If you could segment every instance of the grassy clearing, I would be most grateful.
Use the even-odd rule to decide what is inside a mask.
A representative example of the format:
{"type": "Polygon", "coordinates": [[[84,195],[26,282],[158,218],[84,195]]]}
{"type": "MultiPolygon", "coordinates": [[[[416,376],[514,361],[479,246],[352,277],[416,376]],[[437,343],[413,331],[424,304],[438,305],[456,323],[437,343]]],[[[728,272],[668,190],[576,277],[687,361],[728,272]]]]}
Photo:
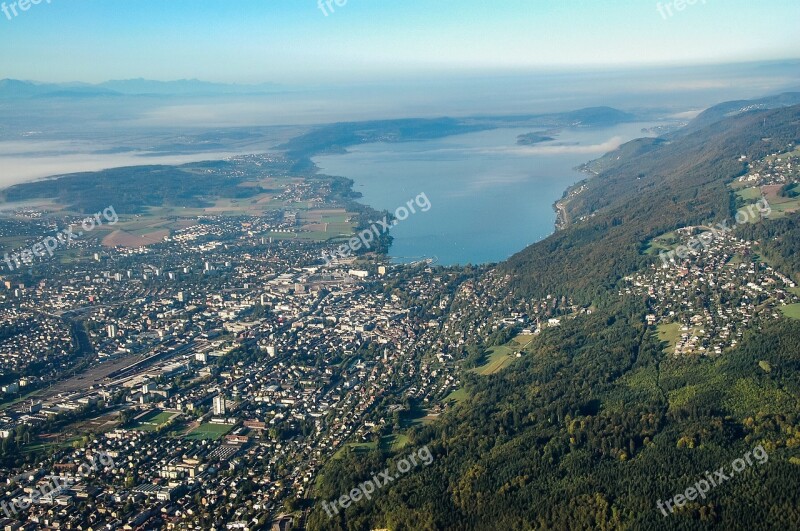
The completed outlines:
{"type": "Polygon", "coordinates": [[[378,444],[375,442],[371,442],[367,443],[349,443],[344,445],[333,455],[332,459],[341,459],[349,449],[357,453],[367,453],[377,448],[378,444]]]}
{"type": "Polygon", "coordinates": [[[73,443],[82,439],[82,436],[76,435],[68,438],[61,442],[46,442],[48,441],[38,442],[24,446],[20,451],[25,454],[46,452],[52,450],[56,450],[72,448],[73,443]]]}
{"type": "Polygon", "coordinates": [[[154,411],[149,414],[141,418],[139,422],[146,423],[154,423],[159,425],[164,424],[170,420],[176,413],[172,413],[163,411],[154,411]]]}
{"type": "Polygon", "coordinates": [[[410,443],[410,439],[406,435],[402,434],[393,434],[382,437],[381,442],[381,447],[386,450],[393,452],[397,452],[406,446],[410,443]]]}
{"type": "Polygon", "coordinates": [[[746,201],[760,200],[762,196],[761,191],[759,187],[750,187],[737,191],[737,195],[746,201]]]}
{"type": "Polygon", "coordinates": [[[675,347],[681,336],[681,325],[678,323],[671,323],[667,324],[661,324],[657,326],[657,332],[659,340],[668,344],[664,349],[665,352],[674,352],[675,347]]]}
{"type": "Polygon", "coordinates": [[[466,390],[462,388],[455,390],[448,395],[444,400],[444,402],[455,401],[453,402],[459,403],[464,402],[468,397],[466,390]]]}
{"type": "Polygon", "coordinates": [[[769,217],[770,219],[774,219],[785,216],[788,213],[792,213],[800,210],[800,199],[789,199],[788,201],[778,202],[774,203],[770,202],[772,213],[769,217]]]}
{"type": "Polygon", "coordinates": [[[415,406],[412,410],[402,412],[400,419],[400,426],[404,429],[425,424],[425,420],[428,414],[428,412],[424,409],[415,406]]]}
{"type": "Polygon", "coordinates": [[[645,248],[642,254],[649,255],[656,255],[661,251],[670,251],[678,244],[679,240],[675,232],[670,232],[654,238],[647,243],[645,248]]]}
{"type": "Polygon", "coordinates": [[[509,347],[514,348],[520,350],[524,349],[530,345],[530,344],[536,336],[532,334],[520,334],[513,339],[508,345],[509,347]]]}
{"type": "Polygon", "coordinates": [[[488,357],[488,361],[483,365],[472,370],[483,376],[495,374],[511,364],[515,358],[515,350],[506,346],[497,346],[489,349],[490,353],[488,357]]]}
{"type": "Polygon", "coordinates": [[[793,304],[781,307],[782,313],[787,317],[792,319],[796,319],[800,320],[800,303],[798,304],[793,304]]]}
{"type": "Polygon", "coordinates": [[[517,352],[524,351],[532,342],[536,336],[531,334],[520,334],[504,345],[490,348],[487,360],[484,364],[471,370],[483,376],[495,374],[499,372],[511,364],[516,358],[517,352]]]}
{"type": "Polygon", "coordinates": [[[178,438],[182,438],[186,436],[189,432],[191,428],[191,424],[188,420],[184,418],[184,419],[177,421],[166,434],[167,437],[178,438]]]}
{"type": "Polygon", "coordinates": [[[733,256],[727,263],[727,265],[734,266],[745,262],[744,257],[737,253],[733,255],[733,256]]]}

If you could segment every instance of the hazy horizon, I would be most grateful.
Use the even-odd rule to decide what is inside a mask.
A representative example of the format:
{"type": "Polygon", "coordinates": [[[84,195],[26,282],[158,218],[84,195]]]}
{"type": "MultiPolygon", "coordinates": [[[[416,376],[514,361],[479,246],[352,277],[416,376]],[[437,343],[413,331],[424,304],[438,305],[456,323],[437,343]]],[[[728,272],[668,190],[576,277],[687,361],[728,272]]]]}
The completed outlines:
{"type": "Polygon", "coordinates": [[[529,74],[452,78],[441,76],[407,80],[402,83],[353,84],[265,94],[173,95],[0,99],[0,110],[7,118],[0,126],[0,159],[4,168],[0,187],[60,174],[142,164],[176,164],[270,151],[303,128],[324,123],[385,119],[530,114],[562,112],[593,106],[609,106],[644,115],[649,119],[691,118],[705,108],[726,100],[755,98],[800,88],[800,71],[794,61],[711,66],[557,72],[544,75],[529,74]],[[225,131],[240,130],[250,135],[256,127],[258,135],[234,145],[212,147],[196,141],[175,151],[174,144],[186,144],[186,138],[201,135],[223,136],[225,131]]]}
{"type": "Polygon", "coordinates": [[[800,6],[794,0],[771,0],[756,4],[746,0],[706,1],[675,7],[672,2],[644,2],[633,0],[600,3],[582,0],[531,3],[525,0],[512,0],[490,4],[480,0],[439,1],[409,0],[402,3],[372,2],[360,0],[319,1],[277,0],[266,2],[254,0],[193,2],[189,0],[127,2],[90,0],[72,2],[46,1],[23,10],[5,8],[0,14],[0,45],[11,53],[0,54],[0,70],[4,77],[45,81],[72,81],[99,82],[111,79],[202,79],[219,82],[296,84],[365,81],[464,71],[591,68],[601,66],[703,64],[797,58],[800,40],[796,27],[800,6]]]}

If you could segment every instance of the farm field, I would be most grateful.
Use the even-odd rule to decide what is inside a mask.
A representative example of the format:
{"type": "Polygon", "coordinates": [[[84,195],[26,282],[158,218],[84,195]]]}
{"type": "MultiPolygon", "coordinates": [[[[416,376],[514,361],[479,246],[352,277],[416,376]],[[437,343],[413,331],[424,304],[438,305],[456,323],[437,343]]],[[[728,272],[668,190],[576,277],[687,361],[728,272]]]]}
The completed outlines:
{"type": "Polygon", "coordinates": [[[779,195],[782,185],[770,185],[766,186],[744,188],[736,191],[737,196],[748,202],[752,203],[763,198],[767,201],[772,211],[768,219],[776,219],[784,216],[788,213],[791,213],[800,210],[800,197],[783,197],[779,195]]]}
{"type": "Polygon", "coordinates": [[[281,209],[298,210],[298,224],[294,232],[269,232],[264,235],[278,240],[291,239],[318,241],[351,237],[355,227],[350,220],[351,214],[343,209],[315,208],[311,205],[301,203],[286,205],[282,202],[274,200],[268,193],[244,200],[223,199],[215,202],[213,206],[206,208],[150,207],[147,214],[128,219],[122,219],[111,228],[105,227],[96,229],[102,238],[102,244],[107,247],[117,246],[134,248],[156,244],[170,236],[174,231],[190,227],[196,224],[195,217],[212,215],[237,216],[259,216],[268,211],[281,209]]]}

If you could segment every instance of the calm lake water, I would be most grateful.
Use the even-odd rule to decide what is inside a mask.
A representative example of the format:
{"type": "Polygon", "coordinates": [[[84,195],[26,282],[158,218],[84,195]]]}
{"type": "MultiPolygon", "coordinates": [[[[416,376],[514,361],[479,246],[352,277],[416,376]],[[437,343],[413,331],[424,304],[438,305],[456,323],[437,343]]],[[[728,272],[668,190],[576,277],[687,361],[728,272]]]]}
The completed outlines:
{"type": "Polygon", "coordinates": [[[586,177],[573,168],[616,148],[619,144],[645,135],[640,131],[655,124],[635,123],[605,128],[582,128],[562,129],[556,140],[532,146],[517,146],[517,135],[528,133],[531,129],[502,129],[456,136],[436,140],[393,144],[379,143],[354,147],[346,154],[315,157],[315,161],[323,173],[348,177],[355,181],[355,190],[363,194],[362,202],[380,210],[394,211],[423,192],[433,206],[426,212],[418,211],[392,229],[394,240],[390,253],[395,262],[405,262],[435,257],[443,265],[498,262],[553,233],[556,214],[551,205],[562,197],[565,188],[586,177]]]}

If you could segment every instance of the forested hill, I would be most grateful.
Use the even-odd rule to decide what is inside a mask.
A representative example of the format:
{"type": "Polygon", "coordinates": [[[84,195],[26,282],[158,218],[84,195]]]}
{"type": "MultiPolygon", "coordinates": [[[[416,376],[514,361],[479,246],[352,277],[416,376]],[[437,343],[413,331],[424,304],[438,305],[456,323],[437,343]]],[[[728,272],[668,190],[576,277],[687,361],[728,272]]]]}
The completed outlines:
{"type": "Polygon", "coordinates": [[[674,135],[683,135],[701,129],[726,118],[738,115],[755,110],[762,110],[786,107],[800,104],[800,92],[789,92],[777,95],[765,97],[754,100],[742,100],[726,102],[716,105],[704,111],[699,115],[686,127],[672,134],[674,135]]]}
{"type": "Polygon", "coordinates": [[[670,140],[662,138],[634,140],[591,165],[599,174],[572,188],[583,190],[563,202],[572,224],[565,229],[515,255],[499,267],[514,278],[513,285],[519,296],[570,295],[583,302],[589,302],[615,285],[620,278],[653,260],[640,254],[644,243],[654,237],[679,227],[707,221],[720,221],[734,214],[733,194],[726,185],[746,171],[740,157],[745,154],[749,160],[759,159],[770,153],[785,150],[790,143],[800,141],[800,105],[779,109],[750,112],[722,120],[684,136],[679,136],[670,140]]]}

